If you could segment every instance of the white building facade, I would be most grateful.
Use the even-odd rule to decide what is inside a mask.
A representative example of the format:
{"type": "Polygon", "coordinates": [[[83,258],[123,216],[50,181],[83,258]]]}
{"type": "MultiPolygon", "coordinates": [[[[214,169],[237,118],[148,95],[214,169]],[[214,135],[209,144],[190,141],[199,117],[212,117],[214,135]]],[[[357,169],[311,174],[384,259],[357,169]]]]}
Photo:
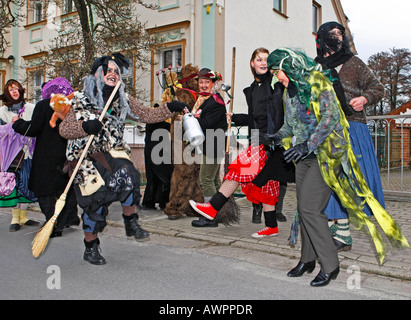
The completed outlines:
{"type": "MultiPolygon", "coordinates": [[[[224,82],[230,83],[232,72],[232,51],[236,47],[234,112],[247,112],[246,102],[242,92],[253,80],[249,66],[250,57],[254,49],[262,47],[272,50],[284,46],[303,49],[309,56],[315,57],[315,32],[321,24],[327,21],[337,21],[348,27],[347,20],[339,0],[161,0],[145,0],[146,3],[158,5],[158,10],[151,10],[138,6],[135,11],[140,17],[140,21],[147,21],[147,30],[161,35],[163,44],[158,51],[153,50],[147,54],[151,55],[152,64],[149,73],[139,74],[139,70],[131,70],[132,76],[146,92],[144,104],[149,106],[160,100],[162,90],[156,79],[156,72],[171,65],[175,67],[191,63],[200,67],[206,67],[222,72],[224,82]]],[[[44,0],[27,0],[27,7],[18,9],[28,12],[18,26],[12,28],[7,36],[11,45],[6,50],[4,57],[0,57],[0,87],[3,88],[5,81],[11,78],[19,80],[25,87],[29,101],[34,102],[40,100],[41,84],[48,80],[44,67],[39,62],[38,58],[49,53],[44,49],[51,39],[58,35],[58,25],[64,23],[69,24],[71,20],[77,18],[74,2],[70,0],[57,0],[55,6],[51,6],[44,0]]]]}

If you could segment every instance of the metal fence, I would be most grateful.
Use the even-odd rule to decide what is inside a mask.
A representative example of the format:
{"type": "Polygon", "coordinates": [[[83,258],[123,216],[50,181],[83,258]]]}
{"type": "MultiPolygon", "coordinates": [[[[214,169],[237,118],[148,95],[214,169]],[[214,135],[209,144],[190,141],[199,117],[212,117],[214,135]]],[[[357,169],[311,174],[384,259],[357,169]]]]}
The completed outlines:
{"type": "Polygon", "coordinates": [[[383,116],[372,116],[366,117],[370,132],[373,138],[376,155],[378,160],[383,188],[385,193],[391,193],[403,196],[411,196],[411,173],[410,169],[411,161],[410,141],[411,115],[385,115],[383,116]]]}
{"type": "MultiPolygon", "coordinates": [[[[388,195],[403,196],[407,197],[411,196],[411,141],[410,137],[411,127],[411,115],[386,115],[382,116],[371,116],[367,117],[367,122],[374,144],[376,155],[378,160],[384,193],[388,195]]],[[[145,184],[144,150],[144,144],[132,143],[133,147],[132,161],[142,174],[142,183],[145,184]]],[[[239,127],[233,126],[232,129],[239,143],[247,144],[246,127],[239,127]]],[[[141,129],[136,127],[130,128],[134,137],[142,134],[141,129]]]]}

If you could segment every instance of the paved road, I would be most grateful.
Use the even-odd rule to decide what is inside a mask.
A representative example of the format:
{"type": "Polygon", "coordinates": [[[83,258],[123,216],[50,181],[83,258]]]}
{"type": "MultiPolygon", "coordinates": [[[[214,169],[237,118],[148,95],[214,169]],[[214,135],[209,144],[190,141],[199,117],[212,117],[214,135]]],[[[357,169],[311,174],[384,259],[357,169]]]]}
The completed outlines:
{"type": "MultiPolygon", "coordinates": [[[[109,226],[101,236],[103,255],[108,263],[103,266],[94,266],[82,260],[83,247],[82,232],[78,227],[65,230],[63,237],[51,239],[45,253],[38,260],[32,257],[30,243],[34,236],[35,227],[25,227],[14,233],[7,232],[11,217],[9,213],[0,212],[0,299],[81,300],[119,299],[160,300],[156,305],[148,305],[155,313],[166,306],[168,300],[201,300],[205,303],[209,301],[242,300],[249,301],[295,299],[299,300],[316,299],[411,299],[411,292],[409,282],[361,273],[342,271],[338,279],[325,288],[311,288],[309,283],[317,272],[317,268],[312,275],[306,275],[298,279],[286,278],[286,271],[293,267],[296,261],[279,255],[232,247],[198,240],[152,234],[150,241],[141,243],[126,238],[123,228],[109,226]]],[[[31,214],[35,217],[42,217],[38,214],[31,214]]]]}

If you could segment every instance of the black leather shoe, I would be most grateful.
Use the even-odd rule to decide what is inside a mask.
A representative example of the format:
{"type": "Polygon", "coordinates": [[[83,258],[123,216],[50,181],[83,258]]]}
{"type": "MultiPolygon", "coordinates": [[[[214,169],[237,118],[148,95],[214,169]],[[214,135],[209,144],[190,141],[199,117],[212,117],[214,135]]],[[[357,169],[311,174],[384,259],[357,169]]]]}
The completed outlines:
{"type": "Polygon", "coordinates": [[[287,220],[287,219],[281,212],[277,212],[277,210],[275,216],[276,216],[276,220],[280,222],[286,222],[287,220]]]}
{"type": "Polygon", "coordinates": [[[193,227],[201,228],[202,227],[218,227],[218,222],[215,220],[210,220],[204,217],[200,217],[199,220],[193,220],[191,224],[192,224],[193,227]]]}
{"type": "Polygon", "coordinates": [[[327,274],[322,271],[321,270],[315,278],[315,279],[310,282],[311,286],[317,287],[324,286],[328,285],[331,280],[335,280],[337,277],[339,273],[339,265],[335,270],[330,273],[327,274]]]}
{"type": "Polygon", "coordinates": [[[18,231],[20,228],[20,224],[16,223],[15,224],[11,224],[9,227],[9,231],[12,232],[18,231]]]}
{"type": "Polygon", "coordinates": [[[30,220],[31,219],[27,220],[24,224],[26,226],[38,226],[39,224],[39,222],[38,221],[30,220]]]}
{"type": "Polygon", "coordinates": [[[62,231],[60,230],[53,230],[51,234],[50,233],[50,238],[61,237],[62,237],[62,231]]]}
{"type": "Polygon", "coordinates": [[[315,268],[316,263],[315,260],[307,263],[304,263],[300,261],[296,267],[291,270],[287,273],[287,276],[292,277],[298,277],[302,276],[305,272],[312,273],[315,268]]]}
{"type": "Polygon", "coordinates": [[[352,245],[348,245],[335,239],[333,239],[335,245],[338,252],[343,251],[351,251],[352,247],[352,245]]]}

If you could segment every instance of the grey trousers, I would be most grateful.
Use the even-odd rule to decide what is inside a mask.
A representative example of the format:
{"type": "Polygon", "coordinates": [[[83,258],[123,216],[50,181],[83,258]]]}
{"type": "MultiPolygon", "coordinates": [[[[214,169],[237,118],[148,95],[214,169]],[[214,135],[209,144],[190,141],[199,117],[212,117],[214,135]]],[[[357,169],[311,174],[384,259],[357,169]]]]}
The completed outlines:
{"type": "Polygon", "coordinates": [[[332,190],[324,181],[316,158],[311,158],[300,161],[296,167],[296,181],[297,207],[300,219],[302,248],[300,262],[307,263],[319,259],[322,267],[322,271],[326,273],[330,273],[336,269],[339,264],[338,255],[328,225],[328,219],[323,211],[328,203],[332,190]]]}

